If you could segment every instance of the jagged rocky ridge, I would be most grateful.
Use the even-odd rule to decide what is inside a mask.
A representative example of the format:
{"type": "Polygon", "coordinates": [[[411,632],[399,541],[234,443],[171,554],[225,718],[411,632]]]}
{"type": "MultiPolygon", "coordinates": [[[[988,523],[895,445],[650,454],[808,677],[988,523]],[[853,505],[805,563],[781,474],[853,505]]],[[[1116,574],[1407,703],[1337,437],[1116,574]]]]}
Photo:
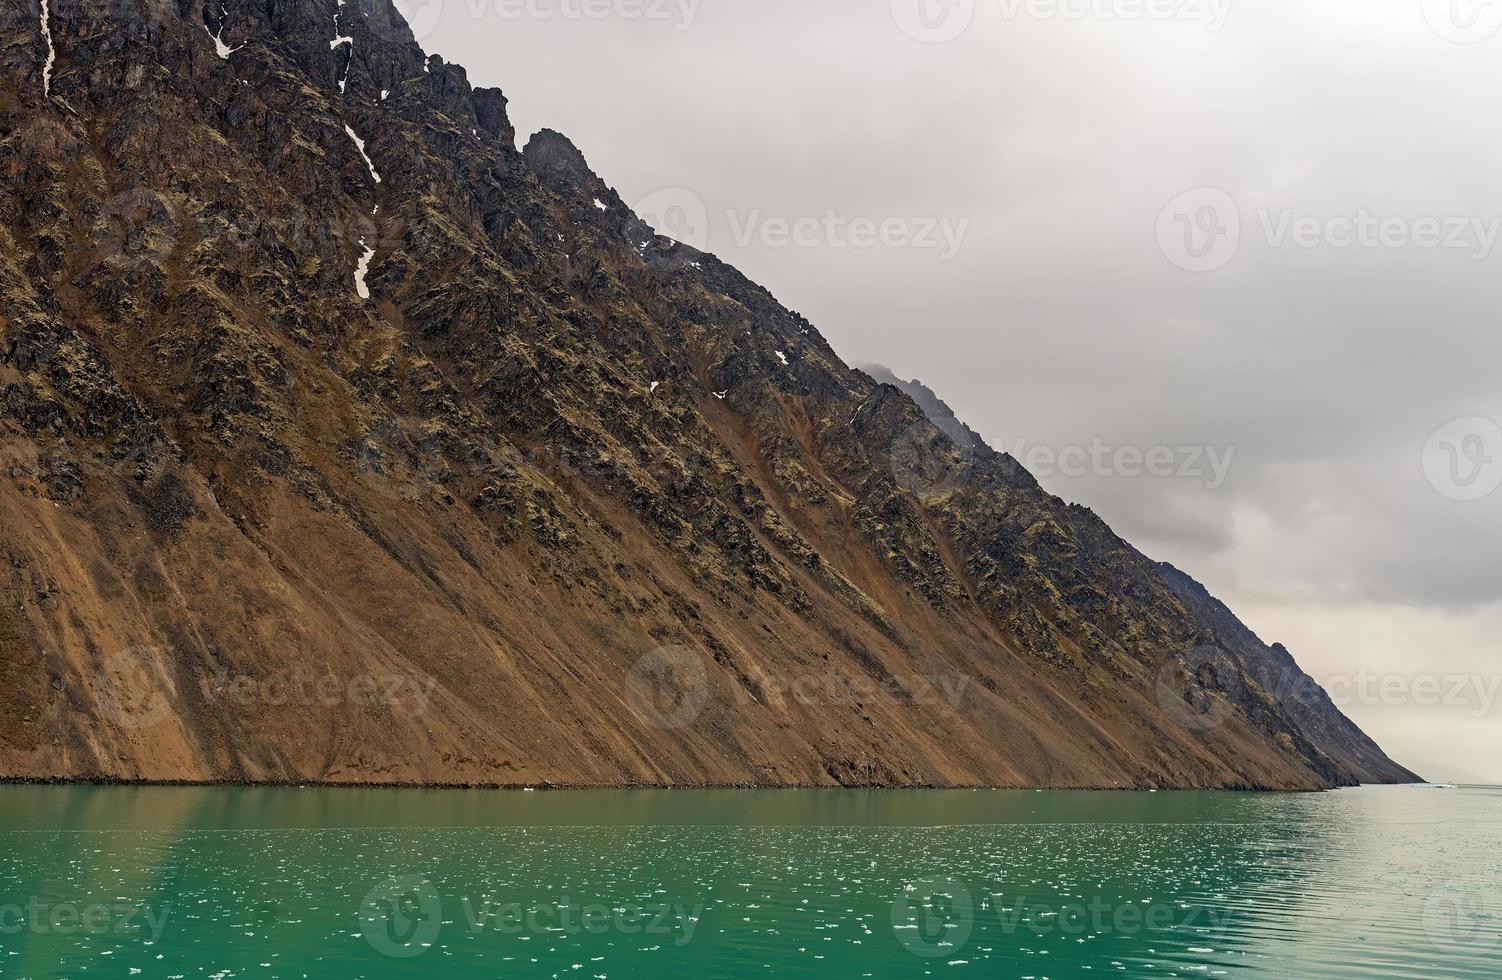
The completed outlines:
{"type": "Polygon", "coordinates": [[[905,391],[844,365],[815,327],[716,258],[653,234],[561,134],[541,132],[519,152],[500,91],[470,86],[463,69],[423,53],[388,0],[4,1],[0,56],[0,776],[22,778],[596,785],[1006,785],[1314,788],[1411,778],[1319,696],[1277,683],[1293,666],[1185,579],[1146,560],[1088,511],[1050,497],[1011,458],[950,438],[905,391]]]}

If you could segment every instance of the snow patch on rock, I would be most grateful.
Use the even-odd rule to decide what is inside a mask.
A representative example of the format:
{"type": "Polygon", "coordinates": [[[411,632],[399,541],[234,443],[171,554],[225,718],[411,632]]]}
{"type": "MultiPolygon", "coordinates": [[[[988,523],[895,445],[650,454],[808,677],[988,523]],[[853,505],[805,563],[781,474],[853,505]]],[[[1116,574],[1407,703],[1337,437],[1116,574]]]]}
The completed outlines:
{"type": "MultiPolygon", "coordinates": [[[[215,46],[216,53],[219,58],[227,61],[234,52],[239,50],[239,48],[230,48],[222,39],[222,26],[221,33],[217,35],[210,33],[209,35],[215,46]]],[[[209,33],[207,25],[205,25],[205,32],[209,33]]]]}
{"type": "Polygon", "coordinates": [[[50,26],[50,0],[40,0],[40,31],[47,48],[47,55],[43,68],[43,75],[44,97],[50,98],[50,84],[52,71],[54,66],[56,53],[50,26]]]}
{"type": "Polygon", "coordinates": [[[363,250],[363,254],[359,260],[354,274],[357,294],[361,300],[368,300],[371,296],[366,280],[370,263],[374,256],[376,250],[367,246],[365,237],[360,237],[359,243],[363,250]]]}
{"type": "Polygon", "coordinates": [[[208,24],[204,25],[206,31],[214,42],[216,53],[221,60],[229,60],[231,55],[240,49],[243,45],[231,49],[223,40],[223,35],[227,13],[225,6],[221,3],[219,15],[219,30],[217,34],[209,32],[208,24]]]}
{"type": "Polygon", "coordinates": [[[365,149],[366,143],[353,130],[349,125],[345,124],[344,130],[354,143],[367,166],[374,181],[379,184],[382,180],[365,149]]]}

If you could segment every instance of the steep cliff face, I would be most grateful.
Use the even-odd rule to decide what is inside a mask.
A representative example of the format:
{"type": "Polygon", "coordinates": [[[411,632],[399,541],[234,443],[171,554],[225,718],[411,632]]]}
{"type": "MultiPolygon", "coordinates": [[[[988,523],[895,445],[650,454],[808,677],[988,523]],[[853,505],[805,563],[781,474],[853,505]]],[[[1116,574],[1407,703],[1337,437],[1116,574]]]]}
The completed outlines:
{"type": "Polygon", "coordinates": [[[1360,735],[1331,708],[1313,715],[1255,695],[1254,650],[1237,648],[1160,571],[1087,512],[1050,497],[1010,458],[952,440],[902,391],[846,366],[814,327],[716,258],[652,233],[563,136],[544,131],[519,152],[500,91],[471,88],[462,69],[424,54],[387,0],[4,2],[0,55],[0,776],[27,778],[529,784],[995,785],[1317,787],[1410,776],[1371,746],[1357,757],[1336,743],[1360,735]],[[1234,673],[1204,667],[1206,645],[1236,659],[1234,673]]]}
{"type": "MultiPolygon", "coordinates": [[[[1301,755],[1321,760],[1327,767],[1352,774],[1363,783],[1418,781],[1417,776],[1392,762],[1371,739],[1339,711],[1325,690],[1300,668],[1284,646],[1266,644],[1200,583],[1168,563],[1153,563],[1136,553],[1123,569],[1135,579],[1126,589],[1140,595],[1156,590],[1159,579],[1179,601],[1199,632],[1195,645],[1166,666],[1159,678],[1160,699],[1183,724],[1211,728],[1234,709],[1272,737],[1293,741],[1301,755]]],[[[902,380],[885,367],[867,368],[871,375],[909,394],[933,423],[970,454],[995,455],[978,434],[964,424],[937,394],[917,380],[902,380]]],[[[1076,533],[1088,534],[1100,524],[1088,511],[1070,509],[1071,524],[1076,533]]]]}

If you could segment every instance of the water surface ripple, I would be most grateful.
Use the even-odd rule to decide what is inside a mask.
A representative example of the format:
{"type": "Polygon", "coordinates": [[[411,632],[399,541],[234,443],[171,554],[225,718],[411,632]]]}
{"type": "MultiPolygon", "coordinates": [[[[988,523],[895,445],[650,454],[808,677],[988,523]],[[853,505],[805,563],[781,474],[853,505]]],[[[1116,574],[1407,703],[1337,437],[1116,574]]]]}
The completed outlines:
{"type": "Polygon", "coordinates": [[[919,791],[615,791],[560,793],[392,790],[0,787],[0,977],[214,977],[564,977],[1021,977],[1497,977],[1502,963],[1502,789],[1374,787],[1311,795],[919,791]]]}

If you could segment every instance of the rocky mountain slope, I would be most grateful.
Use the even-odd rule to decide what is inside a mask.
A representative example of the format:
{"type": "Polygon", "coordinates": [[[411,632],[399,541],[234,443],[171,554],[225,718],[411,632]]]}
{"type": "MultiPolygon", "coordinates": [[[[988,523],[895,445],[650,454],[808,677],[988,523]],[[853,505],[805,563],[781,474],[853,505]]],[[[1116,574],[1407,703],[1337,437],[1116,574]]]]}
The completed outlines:
{"type": "Polygon", "coordinates": [[[420,49],[388,0],[46,0],[4,0],[0,45],[0,769],[6,778],[587,785],[1010,785],[1312,788],[1413,778],[1310,691],[1286,692],[1268,670],[1297,669],[1243,635],[1205,598],[1122,542],[1094,514],[1051,497],[1009,457],[953,441],[903,390],[845,366],[815,327],[716,258],[653,234],[562,135],[544,131],[518,151],[503,95],[420,49]]]}
{"type": "MultiPolygon", "coordinates": [[[[1206,638],[1178,658],[1185,672],[1182,677],[1161,676],[1162,689],[1188,696],[1187,707],[1180,713],[1177,704],[1172,707],[1186,725],[1207,726],[1229,712],[1232,704],[1251,715],[1268,731],[1296,730],[1366,783],[1419,778],[1406,770],[1398,772],[1379,747],[1338,709],[1323,688],[1300,669],[1288,650],[1280,644],[1267,645],[1199,582],[1168,563],[1154,563],[1158,578],[1174,593],[1206,638]],[[1221,694],[1227,703],[1214,705],[1203,699],[1206,686],[1221,694]],[[1189,675],[1202,677],[1206,685],[1190,686],[1189,675]],[[1275,721],[1266,716],[1269,712],[1284,715],[1275,721]]],[[[962,422],[938,395],[917,380],[903,380],[883,366],[866,368],[873,377],[902,389],[922,408],[929,419],[958,445],[976,453],[995,453],[980,436],[962,422]]]]}

